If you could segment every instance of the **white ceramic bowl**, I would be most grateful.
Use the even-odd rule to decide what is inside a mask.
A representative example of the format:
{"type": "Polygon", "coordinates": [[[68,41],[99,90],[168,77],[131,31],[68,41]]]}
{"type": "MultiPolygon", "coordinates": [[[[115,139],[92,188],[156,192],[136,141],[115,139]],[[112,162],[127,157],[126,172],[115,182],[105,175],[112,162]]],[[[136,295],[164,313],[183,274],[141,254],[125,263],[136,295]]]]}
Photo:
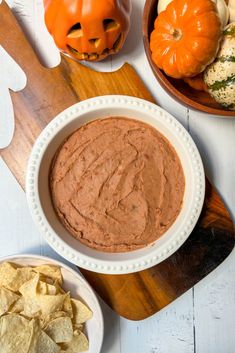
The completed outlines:
{"type": "Polygon", "coordinates": [[[33,148],[28,164],[26,180],[26,191],[28,204],[34,220],[47,241],[60,255],[80,267],[96,272],[114,274],[121,274],[139,271],[153,266],[167,258],[181,246],[189,236],[197,221],[203,205],[205,189],[205,179],[203,165],[198,151],[191,137],[181,124],[172,116],[164,110],[157,106],[144,100],[126,96],[101,96],[78,103],[68,108],[53,119],[40,135],[33,148]],[[72,236],[68,232],[60,222],[54,210],[50,196],[48,178],[51,163],[56,151],[66,137],[82,125],[96,119],[110,116],[121,116],[132,118],[148,123],[161,132],[172,144],[177,152],[183,167],[186,182],[183,206],[179,215],[174,223],[163,236],[149,246],[139,250],[125,253],[107,253],[94,250],[82,244],[72,236]]]}
{"type": "Polygon", "coordinates": [[[98,301],[95,294],[90,286],[82,276],[64,264],[58,261],[46,257],[34,255],[26,255],[16,255],[5,257],[0,259],[0,263],[6,261],[14,263],[23,266],[37,266],[45,264],[50,264],[59,266],[61,268],[63,279],[63,287],[66,291],[70,291],[72,298],[81,297],[93,312],[93,316],[85,325],[86,333],[88,337],[89,341],[89,349],[86,353],[100,353],[102,345],[104,332],[103,317],[101,309],[98,301]]]}

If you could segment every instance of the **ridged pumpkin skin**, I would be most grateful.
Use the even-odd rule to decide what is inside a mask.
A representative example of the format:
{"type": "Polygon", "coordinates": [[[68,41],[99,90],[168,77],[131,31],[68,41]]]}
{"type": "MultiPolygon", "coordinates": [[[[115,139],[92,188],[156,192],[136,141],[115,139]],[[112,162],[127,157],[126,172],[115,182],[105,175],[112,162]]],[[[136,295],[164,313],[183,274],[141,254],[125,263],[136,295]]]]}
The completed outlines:
{"type": "MultiPolygon", "coordinates": [[[[225,27],[228,22],[229,16],[229,10],[226,4],[225,0],[212,0],[216,5],[220,20],[223,28],[225,27]]],[[[160,12],[164,11],[168,5],[172,0],[159,0],[158,3],[158,14],[160,14],[160,12]]]]}
{"type": "Polygon", "coordinates": [[[56,44],[59,49],[78,60],[98,61],[103,59],[109,55],[117,52],[122,48],[129,30],[131,9],[131,0],[44,0],[45,14],[45,22],[49,32],[53,37],[56,44]]]}
{"type": "Polygon", "coordinates": [[[202,72],[214,59],[217,53],[222,32],[221,23],[217,12],[216,5],[210,0],[173,0],[167,7],[165,11],[161,12],[154,22],[154,29],[150,38],[150,48],[152,52],[152,58],[155,64],[169,76],[176,78],[192,77],[202,72]]]}

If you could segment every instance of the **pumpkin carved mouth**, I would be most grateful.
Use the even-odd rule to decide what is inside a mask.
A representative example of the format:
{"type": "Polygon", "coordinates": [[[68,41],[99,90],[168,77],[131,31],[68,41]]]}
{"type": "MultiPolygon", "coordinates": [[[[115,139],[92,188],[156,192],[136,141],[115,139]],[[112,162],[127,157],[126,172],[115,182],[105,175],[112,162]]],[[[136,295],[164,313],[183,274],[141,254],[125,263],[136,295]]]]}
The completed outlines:
{"type": "MultiPolygon", "coordinates": [[[[103,56],[111,55],[112,54],[116,53],[120,49],[122,42],[123,36],[121,32],[118,37],[116,41],[114,43],[112,48],[106,48],[100,53],[91,52],[91,53],[86,52],[82,53],[78,52],[76,49],[71,46],[67,44],[67,47],[68,49],[71,53],[72,54],[77,57],[78,61],[79,60],[97,61],[103,58],[103,56]]],[[[94,38],[89,40],[90,42],[91,40],[95,47],[98,47],[100,39],[98,38],[94,38]]]]}

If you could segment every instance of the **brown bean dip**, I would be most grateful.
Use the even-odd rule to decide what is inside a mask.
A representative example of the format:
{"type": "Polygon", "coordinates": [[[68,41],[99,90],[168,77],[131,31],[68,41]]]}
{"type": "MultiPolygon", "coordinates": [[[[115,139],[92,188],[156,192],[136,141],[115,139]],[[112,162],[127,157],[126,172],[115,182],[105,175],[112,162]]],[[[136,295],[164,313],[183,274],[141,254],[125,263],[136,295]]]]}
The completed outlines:
{"type": "Polygon", "coordinates": [[[185,186],[185,178],[180,160],[174,148],[162,134],[148,124],[132,119],[114,117],[101,120],[96,120],[81,127],[66,139],[59,149],[54,159],[51,170],[50,179],[51,194],[55,210],[59,218],[71,235],[87,246],[100,251],[111,252],[126,252],[142,248],[152,243],[165,233],[174,222],[179,214],[182,206],[185,186]]]}

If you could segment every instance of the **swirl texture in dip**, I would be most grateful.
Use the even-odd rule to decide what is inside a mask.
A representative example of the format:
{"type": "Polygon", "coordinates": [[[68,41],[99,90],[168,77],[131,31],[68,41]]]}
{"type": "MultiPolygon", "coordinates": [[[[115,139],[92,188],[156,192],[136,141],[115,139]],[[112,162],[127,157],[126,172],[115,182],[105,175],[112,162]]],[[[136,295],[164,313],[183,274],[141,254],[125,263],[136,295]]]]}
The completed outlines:
{"type": "Polygon", "coordinates": [[[53,203],[59,218],[70,233],[81,242],[90,247],[100,251],[113,252],[125,252],[142,248],[154,242],[172,225],[180,212],[183,201],[185,185],[184,173],[178,156],[173,147],[165,137],[154,128],[142,122],[125,118],[115,117],[91,122],[75,131],[62,145],[55,156],[51,170],[50,179],[50,184],[53,203]]]}

